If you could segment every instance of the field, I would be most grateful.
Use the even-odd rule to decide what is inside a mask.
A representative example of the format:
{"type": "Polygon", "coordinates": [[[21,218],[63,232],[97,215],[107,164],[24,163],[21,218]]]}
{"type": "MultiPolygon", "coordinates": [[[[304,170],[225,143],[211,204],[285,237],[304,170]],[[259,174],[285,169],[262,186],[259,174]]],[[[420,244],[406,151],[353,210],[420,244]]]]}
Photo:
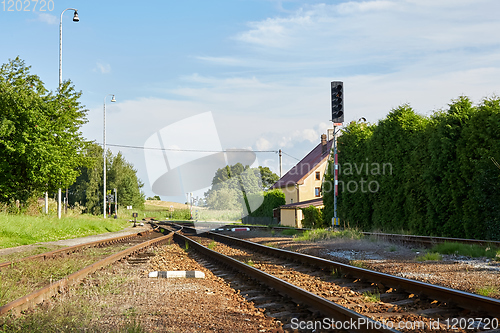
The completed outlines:
{"type": "MultiPolygon", "coordinates": [[[[159,220],[164,220],[168,219],[177,220],[190,220],[190,206],[188,205],[175,202],[171,202],[155,200],[146,200],[144,210],[138,211],[140,219],[147,217],[153,217],[159,220]],[[173,212],[170,212],[170,207],[173,206],[173,212]]],[[[193,206],[192,209],[193,219],[200,221],[224,221],[235,222],[241,220],[241,211],[233,211],[225,210],[227,211],[212,210],[202,207],[193,206]]]]}
{"type": "Polygon", "coordinates": [[[131,225],[123,219],[104,219],[100,217],[85,215],[72,216],[59,219],[56,217],[46,216],[11,215],[0,212],[0,248],[5,248],[23,245],[33,244],[39,242],[46,242],[64,239],[74,238],[121,230],[131,225]]]}

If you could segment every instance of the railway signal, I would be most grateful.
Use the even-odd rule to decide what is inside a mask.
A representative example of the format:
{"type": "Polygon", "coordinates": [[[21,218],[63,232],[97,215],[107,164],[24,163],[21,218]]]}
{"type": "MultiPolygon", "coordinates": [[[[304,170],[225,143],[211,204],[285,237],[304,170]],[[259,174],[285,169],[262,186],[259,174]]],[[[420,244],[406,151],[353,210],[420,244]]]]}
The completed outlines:
{"type": "Polygon", "coordinates": [[[332,118],[332,123],[343,123],[344,119],[344,115],[343,94],[343,82],[339,81],[332,81],[331,84],[331,96],[332,118]]]}

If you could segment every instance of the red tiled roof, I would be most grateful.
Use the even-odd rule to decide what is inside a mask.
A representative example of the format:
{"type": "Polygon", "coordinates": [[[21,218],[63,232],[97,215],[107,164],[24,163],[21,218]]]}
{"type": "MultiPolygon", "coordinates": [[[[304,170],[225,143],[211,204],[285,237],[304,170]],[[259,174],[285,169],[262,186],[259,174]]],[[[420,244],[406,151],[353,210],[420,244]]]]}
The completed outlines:
{"type": "Polygon", "coordinates": [[[326,152],[322,155],[322,147],[321,143],[319,144],[307,155],[291,169],[279,180],[270,188],[272,189],[281,188],[292,185],[299,184],[303,184],[303,180],[312,172],[315,170],[318,165],[329,157],[330,150],[333,143],[333,139],[328,141],[326,145],[327,147],[326,152]]]}
{"type": "Polygon", "coordinates": [[[315,199],[299,202],[289,204],[280,206],[279,208],[281,209],[294,208],[306,208],[312,205],[313,207],[322,206],[323,204],[323,198],[315,198],[315,199]]]}

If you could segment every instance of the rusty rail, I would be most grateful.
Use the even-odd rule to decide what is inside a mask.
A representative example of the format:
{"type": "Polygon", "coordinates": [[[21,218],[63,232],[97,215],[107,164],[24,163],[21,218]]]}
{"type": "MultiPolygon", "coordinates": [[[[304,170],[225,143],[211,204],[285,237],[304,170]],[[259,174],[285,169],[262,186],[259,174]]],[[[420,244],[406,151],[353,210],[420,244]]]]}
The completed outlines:
{"type": "Polygon", "coordinates": [[[103,267],[108,265],[123,258],[138,252],[150,246],[158,245],[172,238],[173,234],[172,232],[167,235],[150,240],[149,240],[109,256],[78,271],[69,275],[64,278],[34,292],[11,302],[1,307],[0,308],[0,316],[10,311],[18,315],[22,311],[32,307],[57,294],[62,291],[67,287],[76,283],[87,275],[92,273],[103,267]]]}
{"type": "Polygon", "coordinates": [[[109,245],[117,243],[122,242],[131,238],[140,236],[144,236],[154,231],[152,229],[142,232],[128,235],[105,239],[87,243],[66,247],[52,251],[39,254],[23,258],[18,259],[13,261],[0,263],[0,269],[11,265],[18,262],[40,258],[47,259],[45,258],[54,257],[57,255],[65,253],[67,254],[72,253],[79,250],[83,248],[92,247],[97,247],[105,245],[109,245]]]}
{"type": "Polygon", "coordinates": [[[190,247],[196,249],[201,253],[211,257],[224,264],[262,282],[266,285],[292,298],[297,302],[306,304],[326,315],[334,318],[339,321],[361,323],[356,331],[363,332],[400,332],[390,328],[380,322],[375,321],[354,311],[350,310],[324,298],[316,295],[267,273],[234,259],[207,248],[185,236],[175,232],[174,239],[180,242],[188,242],[190,247]]]}
{"type": "Polygon", "coordinates": [[[500,241],[494,241],[458,238],[440,237],[429,236],[409,235],[395,234],[383,233],[361,232],[366,236],[370,236],[390,241],[396,241],[405,243],[409,243],[422,244],[427,246],[431,246],[447,242],[464,243],[462,244],[485,246],[494,246],[498,248],[500,247],[500,241]]]}
{"type": "Polygon", "coordinates": [[[331,271],[332,269],[339,270],[344,274],[398,289],[402,289],[417,294],[423,294],[438,300],[445,302],[452,302],[458,306],[466,309],[481,310],[495,317],[500,313],[500,300],[466,292],[391,275],[374,271],[340,263],[300,253],[279,249],[273,248],[244,240],[211,232],[206,233],[210,238],[228,242],[257,251],[301,262],[310,265],[327,269],[331,271]]]}

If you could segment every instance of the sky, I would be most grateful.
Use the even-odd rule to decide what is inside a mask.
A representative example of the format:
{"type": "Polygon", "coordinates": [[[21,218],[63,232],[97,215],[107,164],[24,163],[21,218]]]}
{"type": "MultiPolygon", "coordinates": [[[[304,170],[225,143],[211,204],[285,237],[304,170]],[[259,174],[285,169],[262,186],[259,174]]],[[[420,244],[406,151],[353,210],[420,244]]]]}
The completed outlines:
{"type": "MultiPolygon", "coordinates": [[[[79,23],[72,22],[73,10],[66,11],[63,16],[63,45],[62,76],[82,92],[81,102],[86,106],[88,123],[82,127],[83,137],[99,143],[103,143],[103,104],[106,103],[106,142],[115,155],[119,150],[136,169],[146,196],[154,196],[145,149],[118,146],[148,147],[152,137],[174,128],[189,117],[207,120],[206,130],[199,124],[185,131],[170,147],[183,147],[182,140],[189,141],[189,148],[237,149],[256,150],[257,163],[279,173],[277,150],[283,149],[283,172],[287,171],[320,142],[320,135],[332,127],[330,104],[330,81],[344,81],[345,103],[345,124],[363,117],[375,124],[397,106],[408,103],[420,114],[429,115],[462,95],[469,96],[475,103],[500,94],[500,2],[495,0],[437,0],[309,1],[294,0],[130,1],[61,0],[16,2],[5,0],[0,3],[0,64],[20,56],[42,80],[48,89],[55,91],[58,85],[59,27],[61,13],[67,8],[78,8],[79,23]],[[112,103],[109,94],[115,94],[116,102],[112,103]]],[[[186,201],[183,196],[162,196],[163,200],[186,201]]],[[[192,158],[186,151],[185,162],[192,158]]]]}

